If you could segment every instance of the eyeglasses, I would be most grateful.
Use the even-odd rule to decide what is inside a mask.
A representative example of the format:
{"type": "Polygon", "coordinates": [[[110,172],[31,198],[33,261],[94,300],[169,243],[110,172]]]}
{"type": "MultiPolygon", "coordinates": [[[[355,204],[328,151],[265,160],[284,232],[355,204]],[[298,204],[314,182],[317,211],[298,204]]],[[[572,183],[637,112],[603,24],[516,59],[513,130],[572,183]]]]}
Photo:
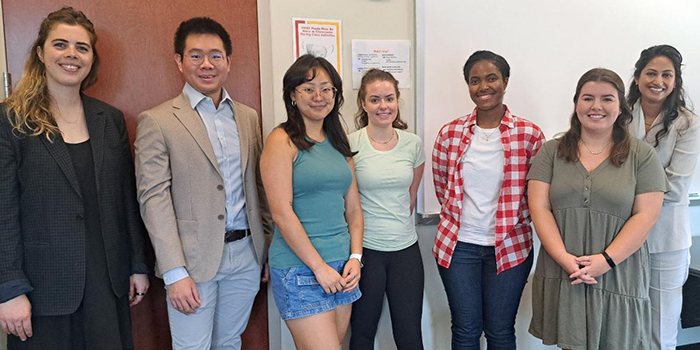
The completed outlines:
{"type": "Polygon", "coordinates": [[[197,53],[184,55],[192,63],[198,65],[202,64],[204,61],[204,57],[206,56],[211,64],[216,66],[224,64],[226,59],[223,53],[216,52],[215,53],[211,53],[207,55],[197,53]]]}
{"type": "Polygon", "coordinates": [[[294,89],[299,93],[303,95],[308,98],[314,98],[318,94],[323,98],[327,99],[331,99],[335,97],[337,90],[335,87],[324,87],[317,89],[314,87],[302,87],[300,88],[294,89]]]}

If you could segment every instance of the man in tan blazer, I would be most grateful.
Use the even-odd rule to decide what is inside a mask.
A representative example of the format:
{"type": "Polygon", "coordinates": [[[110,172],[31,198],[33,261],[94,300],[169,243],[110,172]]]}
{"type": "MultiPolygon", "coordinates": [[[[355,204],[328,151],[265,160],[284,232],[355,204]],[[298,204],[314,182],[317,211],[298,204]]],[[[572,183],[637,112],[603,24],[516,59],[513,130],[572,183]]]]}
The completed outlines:
{"type": "Polygon", "coordinates": [[[181,22],[175,36],[175,61],[186,82],[181,95],[139,115],[135,145],[138,195],[142,215],[155,250],[157,275],[163,277],[167,290],[168,312],[174,349],[241,349],[240,334],[244,331],[260,281],[261,267],[266,260],[267,238],[271,231],[271,221],[259,175],[258,163],[262,145],[262,138],[256,112],[249,107],[232,100],[223,86],[230,68],[231,40],[224,28],[214,20],[200,17],[181,22]]]}

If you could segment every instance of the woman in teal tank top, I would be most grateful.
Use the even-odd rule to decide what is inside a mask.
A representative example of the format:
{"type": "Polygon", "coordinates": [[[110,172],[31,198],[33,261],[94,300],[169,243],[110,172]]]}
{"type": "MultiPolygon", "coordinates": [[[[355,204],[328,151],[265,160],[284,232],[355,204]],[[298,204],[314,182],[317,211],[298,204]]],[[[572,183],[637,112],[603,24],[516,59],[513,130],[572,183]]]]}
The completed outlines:
{"type": "Polygon", "coordinates": [[[269,252],[269,261],[274,297],[281,315],[291,332],[297,348],[310,349],[339,349],[348,327],[353,302],[361,296],[359,288],[363,232],[363,222],[350,147],[341,122],[339,110],[343,102],[341,79],[332,65],[323,58],[303,55],[291,66],[283,78],[283,93],[288,119],[272,132],[268,138],[261,159],[261,175],[276,226],[269,252]]]}

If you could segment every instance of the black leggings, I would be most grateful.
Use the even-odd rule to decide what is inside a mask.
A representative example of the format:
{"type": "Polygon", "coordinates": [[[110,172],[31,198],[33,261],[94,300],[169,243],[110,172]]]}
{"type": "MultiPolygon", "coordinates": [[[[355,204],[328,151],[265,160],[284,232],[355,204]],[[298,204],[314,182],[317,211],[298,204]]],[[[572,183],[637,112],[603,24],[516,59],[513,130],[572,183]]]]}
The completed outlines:
{"type": "Polygon", "coordinates": [[[399,350],[423,350],[421,327],[422,307],[424,284],[424,270],[418,243],[399,251],[385,252],[363,248],[364,265],[359,286],[363,296],[353,304],[351,323],[351,331],[350,350],[373,350],[375,337],[383,305],[384,296],[385,292],[388,300],[394,339],[399,350]]]}

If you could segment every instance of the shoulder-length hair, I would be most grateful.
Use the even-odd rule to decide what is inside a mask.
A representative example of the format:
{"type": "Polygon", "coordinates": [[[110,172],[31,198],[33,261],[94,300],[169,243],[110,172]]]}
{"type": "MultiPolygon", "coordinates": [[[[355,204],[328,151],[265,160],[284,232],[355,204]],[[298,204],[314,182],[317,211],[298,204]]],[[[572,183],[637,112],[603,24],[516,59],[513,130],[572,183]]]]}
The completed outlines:
{"type": "MultiPolygon", "coordinates": [[[[603,68],[594,68],[585,73],[578,82],[573,100],[575,107],[578,101],[582,87],[589,82],[604,82],[610,84],[617,90],[620,107],[620,113],[613,125],[613,144],[610,156],[611,162],[616,166],[620,167],[629,154],[630,148],[630,137],[627,130],[627,126],[632,119],[631,110],[625,99],[624,83],[620,77],[613,71],[603,68]]],[[[581,125],[574,106],[574,111],[571,116],[570,123],[570,128],[561,138],[558,148],[559,158],[569,162],[574,162],[578,160],[579,156],[579,142],[581,139],[581,125]]]]}
{"type": "Polygon", "coordinates": [[[81,84],[80,91],[84,90],[96,83],[99,64],[99,57],[95,45],[97,37],[93,24],[82,12],[69,7],[65,7],[61,9],[50,13],[42,22],[36,39],[30,48],[23,72],[16,89],[5,101],[9,120],[15,134],[21,134],[33,136],[43,135],[52,142],[56,135],[60,135],[60,131],[50,110],[51,98],[48,91],[45,65],[39,59],[37,48],[43,48],[50,33],[58,24],[78,25],[84,28],[88,33],[93,52],[93,60],[90,71],[81,84]]]}
{"type": "MultiPolygon", "coordinates": [[[[634,78],[631,83],[629,93],[627,97],[628,104],[633,107],[638,100],[642,97],[639,87],[635,80],[640,78],[642,72],[651,60],[657,57],[666,57],[671,61],[674,67],[675,84],[671,93],[667,96],[662,105],[663,123],[662,129],[656,133],[654,147],[658,145],[660,139],[667,135],[671,124],[679,117],[681,109],[687,109],[685,98],[685,92],[683,87],[682,70],[682,55],[677,49],[669,45],[656,45],[642,51],[639,58],[635,64],[634,78]]],[[[690,126],[690,123],[685,124],[690,126]]]]}
{"type": "Polygon", "coordinates": [[[332,110],[324,119],[322,127],[332,146],[346,157],[352,157],[355,153],[351,150],[344,127],[341,122],[341,115],[339,111],[344,101],[341,79],[334,67],[324,58],[307,54],[300,57],[292,64],[283,77],[283,97],[287,113],[287,121],[279,125],[285,130],[294,145],[300,150],[309,150],[315,143],[307,137],[305,124],[302,116],[296,105],[292,100],[295,89],[300,85],[314,79],[320,68],[327,73],[336,91],[335,98],[335,103],[332,110]]]}
{"type": "MultiPolygon", "coordinates": [[[[363,107],[363,103],[367,95],[367,86],[372,83],[379,81],[386,81],[392,84],[394,88],[397,101],[400,99],[400,91],[397,83],[399,83],[391,73],[378,69],[372,68],[363,75],[358,93],[357,100],[358,111],[355,116],[355,125],[357,129],[359,129],[367,126],[369,122],[369,118],[367,113],[363,107]]],[[[396,117],[392,123],[392,127],[403,130],[407,129],[408,127],[407,123],[400,118],[400,109],[398,109],[396,117]]]]}

